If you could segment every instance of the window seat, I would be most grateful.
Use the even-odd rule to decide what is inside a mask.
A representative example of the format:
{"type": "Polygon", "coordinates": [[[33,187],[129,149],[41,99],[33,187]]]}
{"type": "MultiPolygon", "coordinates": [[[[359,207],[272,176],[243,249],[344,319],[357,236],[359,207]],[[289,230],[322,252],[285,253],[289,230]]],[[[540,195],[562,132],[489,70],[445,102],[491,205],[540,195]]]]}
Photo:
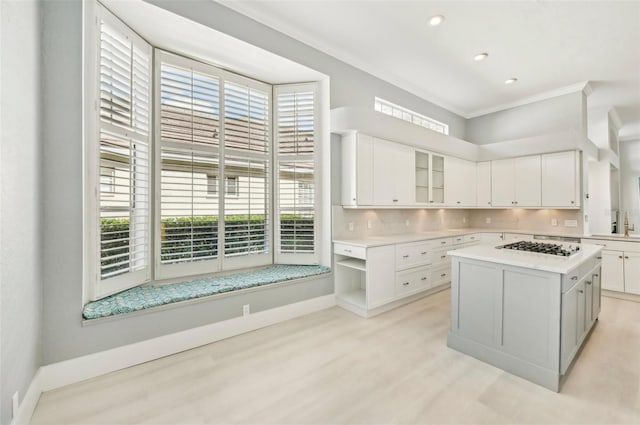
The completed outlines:
{"type": "Polygon", "coordinates": [[[327,273],[331,271],[329,267],[316,265],[273,265],[261,270],[222,276],[218,276],[177,283],[160,285],[144,285],[132,288],[96,301],[87,303],[83,309],[83,317],[88,320],[128,313],[177,302],[233,291],[260,286],[327,273]]]}

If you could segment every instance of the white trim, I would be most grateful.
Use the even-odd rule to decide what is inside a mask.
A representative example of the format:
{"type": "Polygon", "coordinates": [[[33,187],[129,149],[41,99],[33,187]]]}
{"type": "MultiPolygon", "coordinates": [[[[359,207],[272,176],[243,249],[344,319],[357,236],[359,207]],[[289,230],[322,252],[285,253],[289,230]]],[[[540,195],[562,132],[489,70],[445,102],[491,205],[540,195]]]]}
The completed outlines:
{"type": "Polygon", "coordinates": [[[23,398],[20,402],[17,415],[11,420],[10,425],[28,425],[34,412],[40,396],[43,391],[42,386],[42,368],[39,368],[36,372],[23,398]]]}
{"type": "Polygon", "coordinates": [[[589,85],[589,81],[584,81],[567,86],[551,90],[527,97],[521,99],[513,102],[510,102],[492,107],[473,111],[463,116],[468,119],[473,118],[508,109],[533,103],[572,93],[577,92],[582,92],[588,97],[592,92],[591,86],[589,85]]]}
{"type": "Polygon", "coordinates": [[[332,307],[336,305],[334,293],[303,301],[199,327],[99,352],[40,367],[39,385],[40,391],[48,391],[122,369],[218,341],[332,307]]]}

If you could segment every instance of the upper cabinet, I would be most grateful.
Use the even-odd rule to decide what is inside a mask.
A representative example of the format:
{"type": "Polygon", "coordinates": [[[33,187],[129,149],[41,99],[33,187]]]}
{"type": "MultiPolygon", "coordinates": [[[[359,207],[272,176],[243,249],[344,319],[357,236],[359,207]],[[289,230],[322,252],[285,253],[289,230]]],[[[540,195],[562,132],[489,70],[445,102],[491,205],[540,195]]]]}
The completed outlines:
{"type": "Polygon", "coordinates": [[[444,176],[444,183],[445,205],[456,207],[476,207],[476,179],[477,167],[475,162],[465,160],[452,157],[445,157],[445,165],[446,173],[444,176]]]}
{"type": "Polygon", "coordinates": [[[374,138],[373,153],[373,204],[383,206],[410,206],[415,203],[414,186],[415,179],[414,158],[414,149],[408,146],[380,139],[374,138]]]}
{"type": "Polygon", "coordinates": [[[541,155],[542,172],[542,207],[579,207],[581,198],[580,193],[580,153],[576,151],[569,151],[550,154],[545,154],[541,155]]]}
{"type": "Polygon", "coordinates": [[[498,160],[491,161],[491,203],[493,207],[541,207],[541,158],[539,154],[530,156],[498,160]]]}
{"type": "Polygon", "coordinates": [[[491,189],[491,161],[485,161],[476,163],[476,207],[489,208],[492,206],[491,189]]]}
{"type": "Polygon", "coordinates": [[[443,205],[445,201],[445,157],[424,151],[415,150],[414,158],[415,170],[415,200],[417,204],[426,204],[425,206],[443,205]]]}

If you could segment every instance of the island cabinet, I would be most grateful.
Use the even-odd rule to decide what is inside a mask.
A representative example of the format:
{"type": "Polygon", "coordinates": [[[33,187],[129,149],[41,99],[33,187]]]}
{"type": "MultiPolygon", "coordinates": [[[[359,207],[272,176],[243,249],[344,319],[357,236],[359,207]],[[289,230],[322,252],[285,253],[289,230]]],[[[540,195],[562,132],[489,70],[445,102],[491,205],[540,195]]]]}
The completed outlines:
{"type": "Polygon", "coordinates": [[[571,259],[490,248],[486,244],[448,252],[452,259],[451,302],[451,327],[447,342],[448,346],[555,391],[559,391],[561,380],[593,325],[600,311],[600,293],[599,280],[600,270],[599,249],[593,246],[582,251],[571,259]]]}
{"type": "Polygon", "coordinates": [[[491,201],[493,207],[541,207],[541,158],[539,154],[530,156],[505,159],[491,161],[491,201]]]}

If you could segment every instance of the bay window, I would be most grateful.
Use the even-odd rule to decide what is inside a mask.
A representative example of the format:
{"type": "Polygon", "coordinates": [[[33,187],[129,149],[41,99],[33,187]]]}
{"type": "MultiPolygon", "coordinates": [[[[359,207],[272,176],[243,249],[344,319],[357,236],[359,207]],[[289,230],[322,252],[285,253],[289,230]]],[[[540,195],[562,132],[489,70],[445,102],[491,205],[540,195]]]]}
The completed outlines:
{"type": "Polygon", "coordinates": [[[315,212],[318,206],[318,105],[317,84],[311,83],[273,86],[211,65],[153,48],[98,3],[96,28],[89,29],[96,41],[94,54],[88,56],[87,75],[96,75],[95,82],[86,84],[87,102],[85,221],[87,298],[94,300],[139,284],[278,263],[318,264],[318,226],[315,212]]]}

